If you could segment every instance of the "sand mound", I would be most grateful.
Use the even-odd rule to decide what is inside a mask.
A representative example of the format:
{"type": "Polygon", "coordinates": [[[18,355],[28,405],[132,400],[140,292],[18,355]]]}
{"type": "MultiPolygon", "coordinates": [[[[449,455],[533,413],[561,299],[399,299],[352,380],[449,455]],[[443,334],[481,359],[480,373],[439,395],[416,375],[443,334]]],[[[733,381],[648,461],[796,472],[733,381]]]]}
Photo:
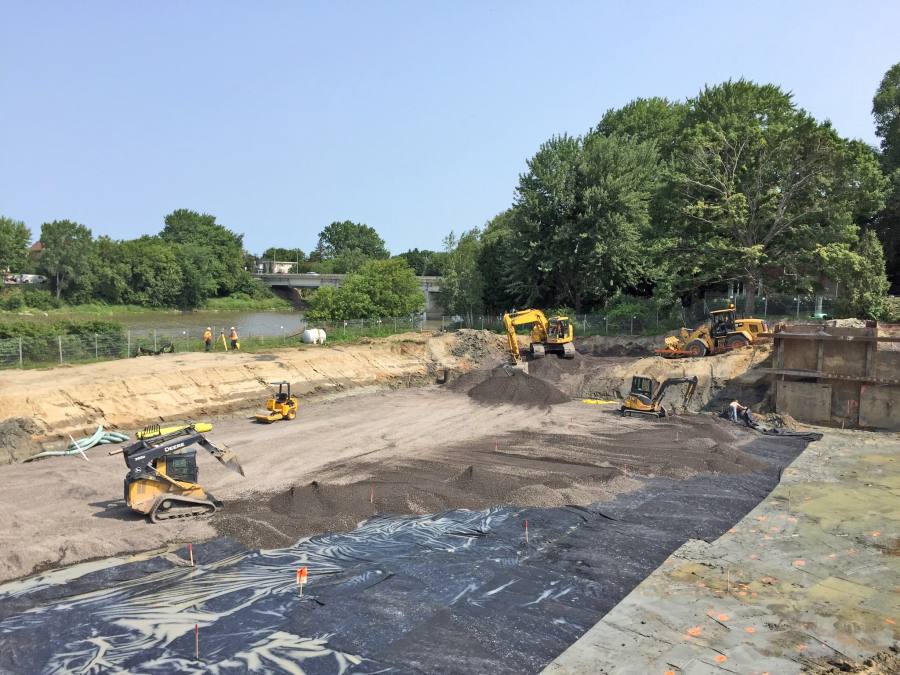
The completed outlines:
{"type": "Polygon", "coordinates": [[[506,367],[501,367],[491,371],[491,375],[468,390],[468,395],[479,402],[490,404],[510,403],[517,405],[546,407],[550,405],[569,401],[570,397],[549,383],[518,370],[506,367]]]}
{"type": "Polygon", "coordinates": [[[40,431],[39,427],[31,420],[23,418],[11,418],[0,422],[0,465],[8,464],[25,459],[41,451],[39,444],[33,440],[32,436],[40,431]]]}

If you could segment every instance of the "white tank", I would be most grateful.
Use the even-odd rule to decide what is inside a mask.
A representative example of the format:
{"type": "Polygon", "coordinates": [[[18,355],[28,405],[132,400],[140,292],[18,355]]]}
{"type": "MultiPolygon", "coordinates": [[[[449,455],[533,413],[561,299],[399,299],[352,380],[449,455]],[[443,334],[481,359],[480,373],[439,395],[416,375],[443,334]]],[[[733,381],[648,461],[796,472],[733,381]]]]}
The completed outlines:
{"type": "Polygon", "coordinates": [[[304,330],[302,337],[303,343],[310,344],[325,344],[326,338],[325,330],[314,328],[304,330]]]}

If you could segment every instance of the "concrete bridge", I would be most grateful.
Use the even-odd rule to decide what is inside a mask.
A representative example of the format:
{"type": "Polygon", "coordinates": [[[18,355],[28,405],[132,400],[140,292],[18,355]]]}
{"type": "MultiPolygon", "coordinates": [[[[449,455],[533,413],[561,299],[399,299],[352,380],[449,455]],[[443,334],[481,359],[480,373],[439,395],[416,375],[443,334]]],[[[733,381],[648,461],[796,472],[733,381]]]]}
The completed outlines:
{"type": "MultiPolygon", "coordinates": [[[[337,287],[342,284],[347,275],[343,274],[287,273],[257,273],[252,276],[271,287],[277,287],[297,289],[316,289],[326,286],[337,287]]],[[[440,316],[442,312],[439,302],[439,297],[441,277],[435,276],[416,276],[425,297],[425,310],[428,317],[440,316]]]]}

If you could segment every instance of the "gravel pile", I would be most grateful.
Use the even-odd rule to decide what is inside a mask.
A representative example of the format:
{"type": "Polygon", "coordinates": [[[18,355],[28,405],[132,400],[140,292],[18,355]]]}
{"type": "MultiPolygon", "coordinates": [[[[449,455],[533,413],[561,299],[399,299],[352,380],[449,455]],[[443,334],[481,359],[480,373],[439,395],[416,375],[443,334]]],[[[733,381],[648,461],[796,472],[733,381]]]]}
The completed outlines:
{"type": "Polygon", "coordinates": [[[482,403],[491,404],[509,403],[531,407],[546,407],[550,405],[569,401],[570,397],[546,381],[531,376],[519,370],[507,367],[499,367],[490,372],[490,376],[474,386],[467,392],[470,397],[482,403]]]}

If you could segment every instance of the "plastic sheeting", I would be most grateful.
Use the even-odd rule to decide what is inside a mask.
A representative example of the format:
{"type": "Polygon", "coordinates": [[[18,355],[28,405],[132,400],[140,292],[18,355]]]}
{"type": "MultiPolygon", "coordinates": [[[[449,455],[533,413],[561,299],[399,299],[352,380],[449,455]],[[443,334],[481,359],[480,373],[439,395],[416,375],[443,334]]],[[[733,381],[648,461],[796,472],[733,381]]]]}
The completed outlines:
{"type": "Polygon", "coordinates": [[[641,490],[586,508],[458,510],[432,516],[375,516],[352,532],[312,537],[288,549],[246,552],[224,539],[193,548],[198,567],[184,567],[162,557],[127,564],[95,562],[82,566],[83,571],[61,570],[0,586],[0,672],[164,672],[423,673],[535,673],[578,638],[687,539],[715,539],[753,508],[777,483],[781,470],[807,445],[804,438],[760,437],[743,449],[766,462],[765,470],[732,475],[702,474],[686,480],[650,479],[641,490]],[[309,582],[301,594],[296,584],[296,569],[308,566],[309,582]],[[199,630],[199,661],[195,654],[195,624],[199,630]],[[527,518],[529,543],[523,534],[527,518]]]}

